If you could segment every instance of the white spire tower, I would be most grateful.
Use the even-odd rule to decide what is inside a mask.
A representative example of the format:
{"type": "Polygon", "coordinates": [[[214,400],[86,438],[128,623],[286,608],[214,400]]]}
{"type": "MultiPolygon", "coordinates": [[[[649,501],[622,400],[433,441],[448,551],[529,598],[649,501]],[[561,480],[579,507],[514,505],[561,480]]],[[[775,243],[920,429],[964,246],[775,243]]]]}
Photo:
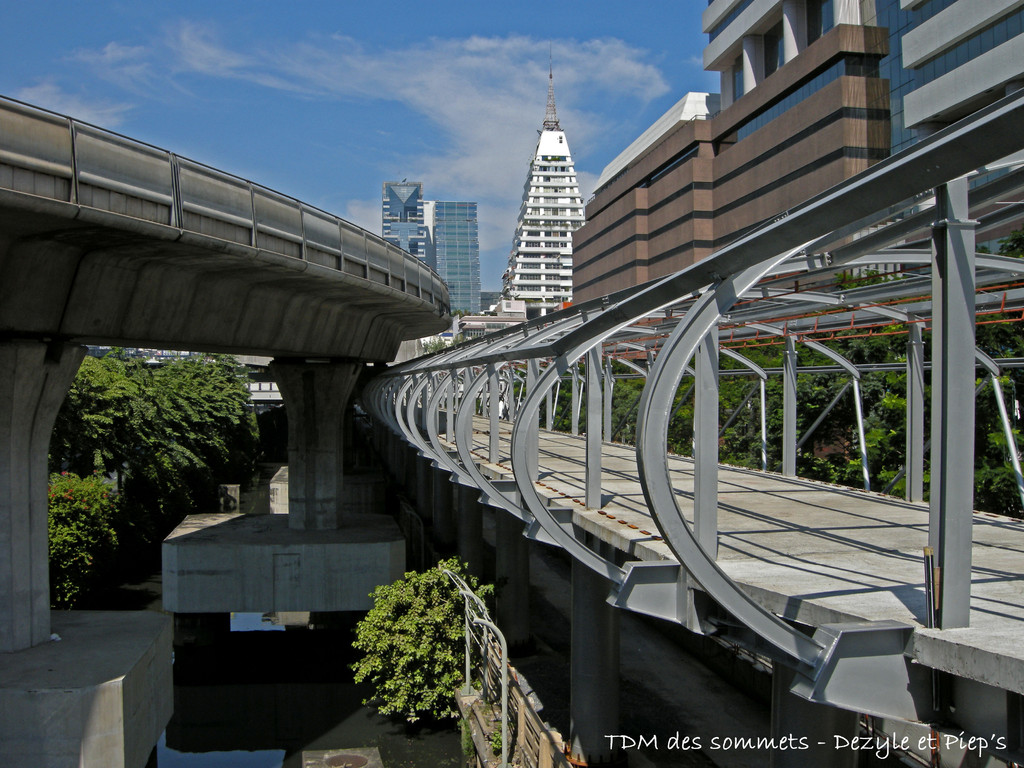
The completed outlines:
{"type": "Polygon", "coordinates": [[[572,232],[584,224],[584,211],[575,169],[566,138],[558,119],[555,104],[552,71],[549,64],[549,81],[546,113],[524,190],[508,267],[503,277],[503,295],[526,301],[528,317],[535,317],[560,308],[572,299],[572,232]]]}

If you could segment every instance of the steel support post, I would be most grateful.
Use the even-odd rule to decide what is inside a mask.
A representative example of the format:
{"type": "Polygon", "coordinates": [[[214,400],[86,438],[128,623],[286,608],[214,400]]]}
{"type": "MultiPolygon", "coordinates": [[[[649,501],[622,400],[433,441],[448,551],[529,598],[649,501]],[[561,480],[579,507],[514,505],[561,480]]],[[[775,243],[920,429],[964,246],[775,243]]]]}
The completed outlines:
{"type": "Polygon", "coordinates": [[[911,323],[908,327],[907,357],[906,420],[906,489],[905,498],[912,502],[924,501],[924,428],[925,398],[924,375],[924,348],[921,323],[911,323]]]}
{"type": "Polygon", "coordinates": [[[795,673],[783,664],[773,664],[771,715],[771,736],[777,747],[770,752],[770,768],[805,768],[810,765],[819,768],[857,768],[859,756],[858,751],[850,748],[859,730],[859,717],[857,713],[809,701],[789,692],[795,673]]]}
{"type": "Polygon", "coordinates": [[[604,441],[608,442],[612,442],[612,415],[614,384],[614,377],[611,356],[605,356],[604,379],[603,417],[604,429],[604,441]]]}
{"type": "Polygon", "coordinates": [[[458,369],[453,369],[450,373],[447,395],[447,416],[445,426],[445,430],[448,442],[454,444],[455,440],[455,430],[454,426],[455,418],[457,388],[456,383],[458,379],[458,369]]]}
{"type": "Polygon", "coordinates": [[[963,177],[936,188],[936,210],[939,220],[932,226],[933,264],[932,278],[933,330],[931,423],[932,431],[929,544],[934,551],[939,572],[937,626],[942,629],[969,626],[971,576],[974,468],[975,326],[974,223],[968,219],[968,181],[963,177]]]}
{"type": "Polygon", "coordinates": [[[48,553],[48,451],[53,424],[85,353],[84,347],[53,343],[13,341],[0,343],[0,652],[18,651],[48,641],[50,637],[50,595],[48,553]]]}
{"type": "Polygon", "coordinates": [[[697,348],[695,372],[696,385],[694,427],[694,508],[695,534],[698,542],[712,560],[717,558],[718,457],[719,405],[719,363],[718,330],[716,325],[707,335],[697,348]]]}
{"type": "Polygon", "coordinates": [[[298,530],[327,530],[339,528],[343,523],[345,502],[343,468],[343,421],[350,397],[362,368],[362,363],[346,361],[330,362],[309,362],[299,359],[274,359],[269,366],[281,392],[288,415],[288,433],[289,447],[288,522],[290,528],[298,530]]]}
{"type": "Polygon", "coordinates": [[[454,550],[456,546],[456,522],[453,507],[453,485],[450,472],[442,467],[432,467],[432,511],[433,539],[434,547],[437,552],[446,554],[454,550]]]}
{"type": "Polygon", "coordinates": [[[571,434],[575,435],[579,435],[579,417],[581,408],[580,387],[579,376],[577,366],[574,362],[571,371],[572,375],[570,384],[571,386],[571,434]]]}
{"type": "Polygon", "coordinates": [[[518,519],[503,510],[495,509],[496,524],[495,567],[495,582],[497,586],[496,614],[497,622],[506,638],[510,649],[519,654],[530,646],[530,614],[529,585],[530,581],[529,542],[523,534],[525,525],[518,519]]]}
{"type": "MultiPolygon", "coordinates": [[[[539,477],[539,428],[531,430],[527,461],[528,478],[535,483],[539,477]]],[[[532,391],[537,385],[540,375],[539,361],[534,358],[527,361],[527,373],[526,388],[528,392],[532,391]]]]}
{"type": "Polygon", "coordinates": [[[456,484],[458,517],[457,524],[457,553],[460,559],[467,564],[467,572],[478,578],[483,577],[483,539],[482,510],[479,500],[480,489],[472,486],[456,484]]]}
{"type": "Polygon", "coordinates": [[[601,351],[596,345],[587,352],[586,367],[586,397],[587,401],[586,424],[585,501],[587,508],[599,509],[602,504],[601,484],[602,460],[602,397],[600,376],[601,372],[601,351]]]}
{"type": "Polygon", "coordinates": [[[546,409],[545,413],[546,417],[546,426],[548,431],[553,431],[554,427],[554,410],[556,403],[555,393],[554,389],[549,388],[546,394],[546,409]]]}
{"type": "Polygon", "coordinates": [[[571,757],[589,766],[615,761],[620,756],[605,736],[619,733],[619,614],[606,600],[611,586],[609,581],[575,559],[572,566],[571,604],[570,725],[571,757]]]}
{"type": "Polygon", "coordinates": [[[760,419],[761,441],[761,465],[762,471],[767,471],[767,436],[766,413],[766,396],[765,379],[760,379],[760,419]]]}
{"type": "Polygon", "coordinates": [[[797,459],[797,356],[794,337],[786,335],[785,340],[785,347],[783,365],[783,453],[782,475],[787,476],[795,476],[797,459]]]}
{"type": "Polygon", "coordinates": [[[500,377],[497,367],[493,365],[488,365],[488,422],[489,426],[488,445],[488,461],[493,464],[500,460],[499,434],[500,386],[500,377]]]}
{"type": "Polygon", "coordinates": [[[859,450],[861,458],[861,464],[864,490],[871,491],[869,469],[864,424],[862,397],[858,378],[854,378],[852,383],[859,444],[859,450]]]}

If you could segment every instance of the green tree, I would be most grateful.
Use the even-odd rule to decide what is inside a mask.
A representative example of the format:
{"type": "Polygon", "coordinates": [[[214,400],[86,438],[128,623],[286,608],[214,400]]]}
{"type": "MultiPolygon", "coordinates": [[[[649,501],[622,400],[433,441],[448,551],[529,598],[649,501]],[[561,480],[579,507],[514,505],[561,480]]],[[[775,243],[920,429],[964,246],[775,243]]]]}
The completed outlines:
{"type": "Polygon", "coordinates": [[[121,494],[120,563],[129,566],[133,557],[145,557],[187,513],[212,509],[217,503],[217,485],[222,482],[246,482],[251,475],[258,449],[255,418],[251,411],[244,368],[227,356],[206,356],[174,361],[155,367],[115,352],[102,358],[86,357],[56,420],[50,451],[51,471],[89,475],[95,472],[110,477],[121,494]]]}
{"type": "Polygon", "coordinates": [[[50,481],[48,526],[51,603],[55,608],[74,608],[89,591],[99,585],[110,571],[117,550],[118,538],[115,526],[118,517],[119,501],[117,496],[101,477],[95,474],[84,477],[68,473],[53,475],[50,481]]]}
{"type": "Polygon", "coordinates": [[[491,596],[493,588],[489,586],[479,587],[476,580],[466,574],[463,564],[453,557],[424,572],[409,572],[393,584],[377,587],[372,594],[374,606],[357,626],[353,646],[365,655],[353,665],[356,682],[368,681],[374,693],[362,703],[375,705],[382,714],[400,716],[411,722],[426,717],[440,720],[458,716],[453,695],[463,680],[464,650],[464,614],[463,599],[443,569],[458,573],[481,598],[491,596]]]}

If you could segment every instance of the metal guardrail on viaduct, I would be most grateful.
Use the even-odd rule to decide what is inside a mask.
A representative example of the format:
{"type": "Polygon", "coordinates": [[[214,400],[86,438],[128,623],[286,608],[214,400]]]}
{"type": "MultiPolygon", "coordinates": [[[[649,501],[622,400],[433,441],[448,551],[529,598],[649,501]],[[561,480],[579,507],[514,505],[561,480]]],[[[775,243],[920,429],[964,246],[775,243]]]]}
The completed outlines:
{"type": "MultiPolygon", "coordinates": [[[[559,547],[573,557],[573,590],[599,591],[613,606],[663,618],[762,654],[776,662],[777,684],[811,702],[832,708],[918,723],[986,741],[985,753],[1003,760],[1023,760],[1024,602],[1024,523],[972,513],[975,370],[984,385],[1021,360],[997,360],[974,347],[976,318],[1024,309],[1021,261],[975,252],[975,240],[1021,214],[1022,163],[999,163],[1024,148],[1024,92],[1018,92],[790,211],[677,274],[398,366],[375,379],[362,398],[392,464],[409,463],[406,444],[442,478],[482,492],[481,501],[520,521],[525,537],[559,547]],[[814,349],[830,361],[813,369],[848,376],[859,415],[859,380],[873,368],[847,359],[816,340],[839,331],[898,326],[907,339],[906,500],[797,480],[797,345],[814,349]],[[719,375],[745,375],[755,382],[743,406],[755,401],[760,380],[762,442],[765,438],[764,379],[784,377],[781,475],[719,467],[719,375]],[[636,450],[610,442],[614,369],[647,378],[636,408],[636,450]],[[695,390],[693,461],[666,453],[668,426],[688,376],[695,390]],[[551,430],[554,391],[572,387],[574,432],[585,390],[585,438],[540,430],[542,411],[551,430]],[[766,371],[744,356],[742,345],[780,339],[785,349],[783,370],[766,371]],[[869,267],[889,272],[888,279],[836,290],[837,273],[869,267]],[[925,505],[925,374],[930,367],[930,501],[925,505]],[[931,355],[924,356],[921,330],[931,330],[931,355]],[[925,547],[930,547],[935,567],[925,572],[925,547]]],[[[614,678],[589,669],[590,681],[573,678],[574,698],[596,704],[573,704],[574,756],[597,762],[615,757],[601,734],[615,733],[614,678]]],[[[593,609],[581,648],[599,659],[609,620],[593,609]]],[[[775,765],[848,765],[848,757],[798,754],[775,765]]],[[[1002,416],[1021,489],[1015,436],[1002,416]]],[[[794,725],[778,698],[779,723],[794,725]]],[[[861,459],[867,449],[858,415],[861,459]]]]}
{"type": "Polygon", "coordinates": [[[328,356],[374,361],[391,361],[401,340],[435,333],[448,327],[448,291],[439,276],[410,254],[345,221],[292,198],[227,173],[94,126],[7,99],[0,99],[0,336],[281,356],[328,356]]]}

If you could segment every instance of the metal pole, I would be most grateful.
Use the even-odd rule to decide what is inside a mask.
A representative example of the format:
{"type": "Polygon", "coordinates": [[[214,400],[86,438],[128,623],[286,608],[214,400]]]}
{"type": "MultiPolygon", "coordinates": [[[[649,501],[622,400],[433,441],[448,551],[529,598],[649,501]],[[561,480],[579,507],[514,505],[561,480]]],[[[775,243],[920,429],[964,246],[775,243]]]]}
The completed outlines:
{"type": "MultiPolygon", "coordinates": [[[[528,475],[532,483],[539,479],[539,423],[531,425],[527,463],[528,475]]],[[[531,391],[536,387],[540,376],[539,359],[531,358],[527,364],[527,380],[524,390],[531,391]]]]}
{"type": "Polygon", "coordinates": [[[932,227],[933,252],[932,293],[933,312],[932,443],[929,542],[935,554],[940,581],[936,585],[939,595],[938,628],[969,627],[971,579],[974,466],[974,430],[975,284],[974,264],[975,258],[974,223],[968,220],[968,185],[965,177],[936,188],[936,211],[939,219],[932,227]]]}
{"type": "Polygon", "coordinates": [[[601,507],[602,496],[601,492],[602,450],[602,396],[600,379],[601,375],[601,352],[598,346],[594,346],[587,352],[585,377],[587,406],[586,423],[585,504],[588,508],[597,509],[601,507]]]}
{"type": "Polygon", "coordinates": [[[489,364],[488,369],[488,420],[489,424],[488,459],[489,463],[496,464],[500,460],[499,439],[499,413],[500,391],[500,379],[498,369],[494,364],[489,364]]]}
{"type": "Polygon", "coordinates": [[[760,379],[760,415],[761,437],[761,457],[762,471],[767,471],[767,437],[766,414],[766,394],[765,379],[760,379]]]}
{"type": "Polygon", "coordinates": [[[578,369],[576,364],[574,363],[571,370],[572,375],[571,384],[571,393],[572,397],[571,402],[572,419],[571,434],[575,435],[579,435],[579,415],[581,407],[580,388],[578,369]]]}
{"type": "Polygon", "coordinates": [[[782,474],[786,476],[796,476],[797,443],[796,439],[797,419],[797,356],[794,337],[786,336],[783,363],[784,392],[783,397],[783,453],[782,474]]]}
{"type": "Polygon", "coordinates": [[[862,401],[859,383],[858,379],[853,379],[854,400],[858,432],[864,488],[867,492],[871,490],[864,425],[862,401]]]}
{"type": "Polygon", "coordinates": [[[906,427],[906,485],[905,498],[912,502],[919,502],[924,500],[924,420],[925,400],[924,377],[924,346],[922,338],[922,328],[920,323],[913,323],[908,326],[909,333],[907,344],[906,427]]]}
{"type": "Polygon", "coordinates": [[[990,376],[1007,444],[1007,449],[1014,472],[1017,486],[1022,505],[1024,508],[1024,484],[1016,441],[1008,416],[1003,397],[1002,386],[997,376],[990,376]]]}
{"type": "Polygon", "coordinates": [[[711,559],[717,559],[717,508],[718,504],[717,483],[718,459],[719,383],[718,368],[719,364],[718,331],[717,326],[711,329],[697,348],[696,356],[696,391],[694,429],[694,509],[695,533],[699,544],[711,559]]]}
{"type": "Polygon", "coordinates": [[[612,441],[612,414],[614,383],[614,377],[612,367],[612,360],[610,355],[605,356],[604,381],[604,439],[607,443],[612,441]]]}

